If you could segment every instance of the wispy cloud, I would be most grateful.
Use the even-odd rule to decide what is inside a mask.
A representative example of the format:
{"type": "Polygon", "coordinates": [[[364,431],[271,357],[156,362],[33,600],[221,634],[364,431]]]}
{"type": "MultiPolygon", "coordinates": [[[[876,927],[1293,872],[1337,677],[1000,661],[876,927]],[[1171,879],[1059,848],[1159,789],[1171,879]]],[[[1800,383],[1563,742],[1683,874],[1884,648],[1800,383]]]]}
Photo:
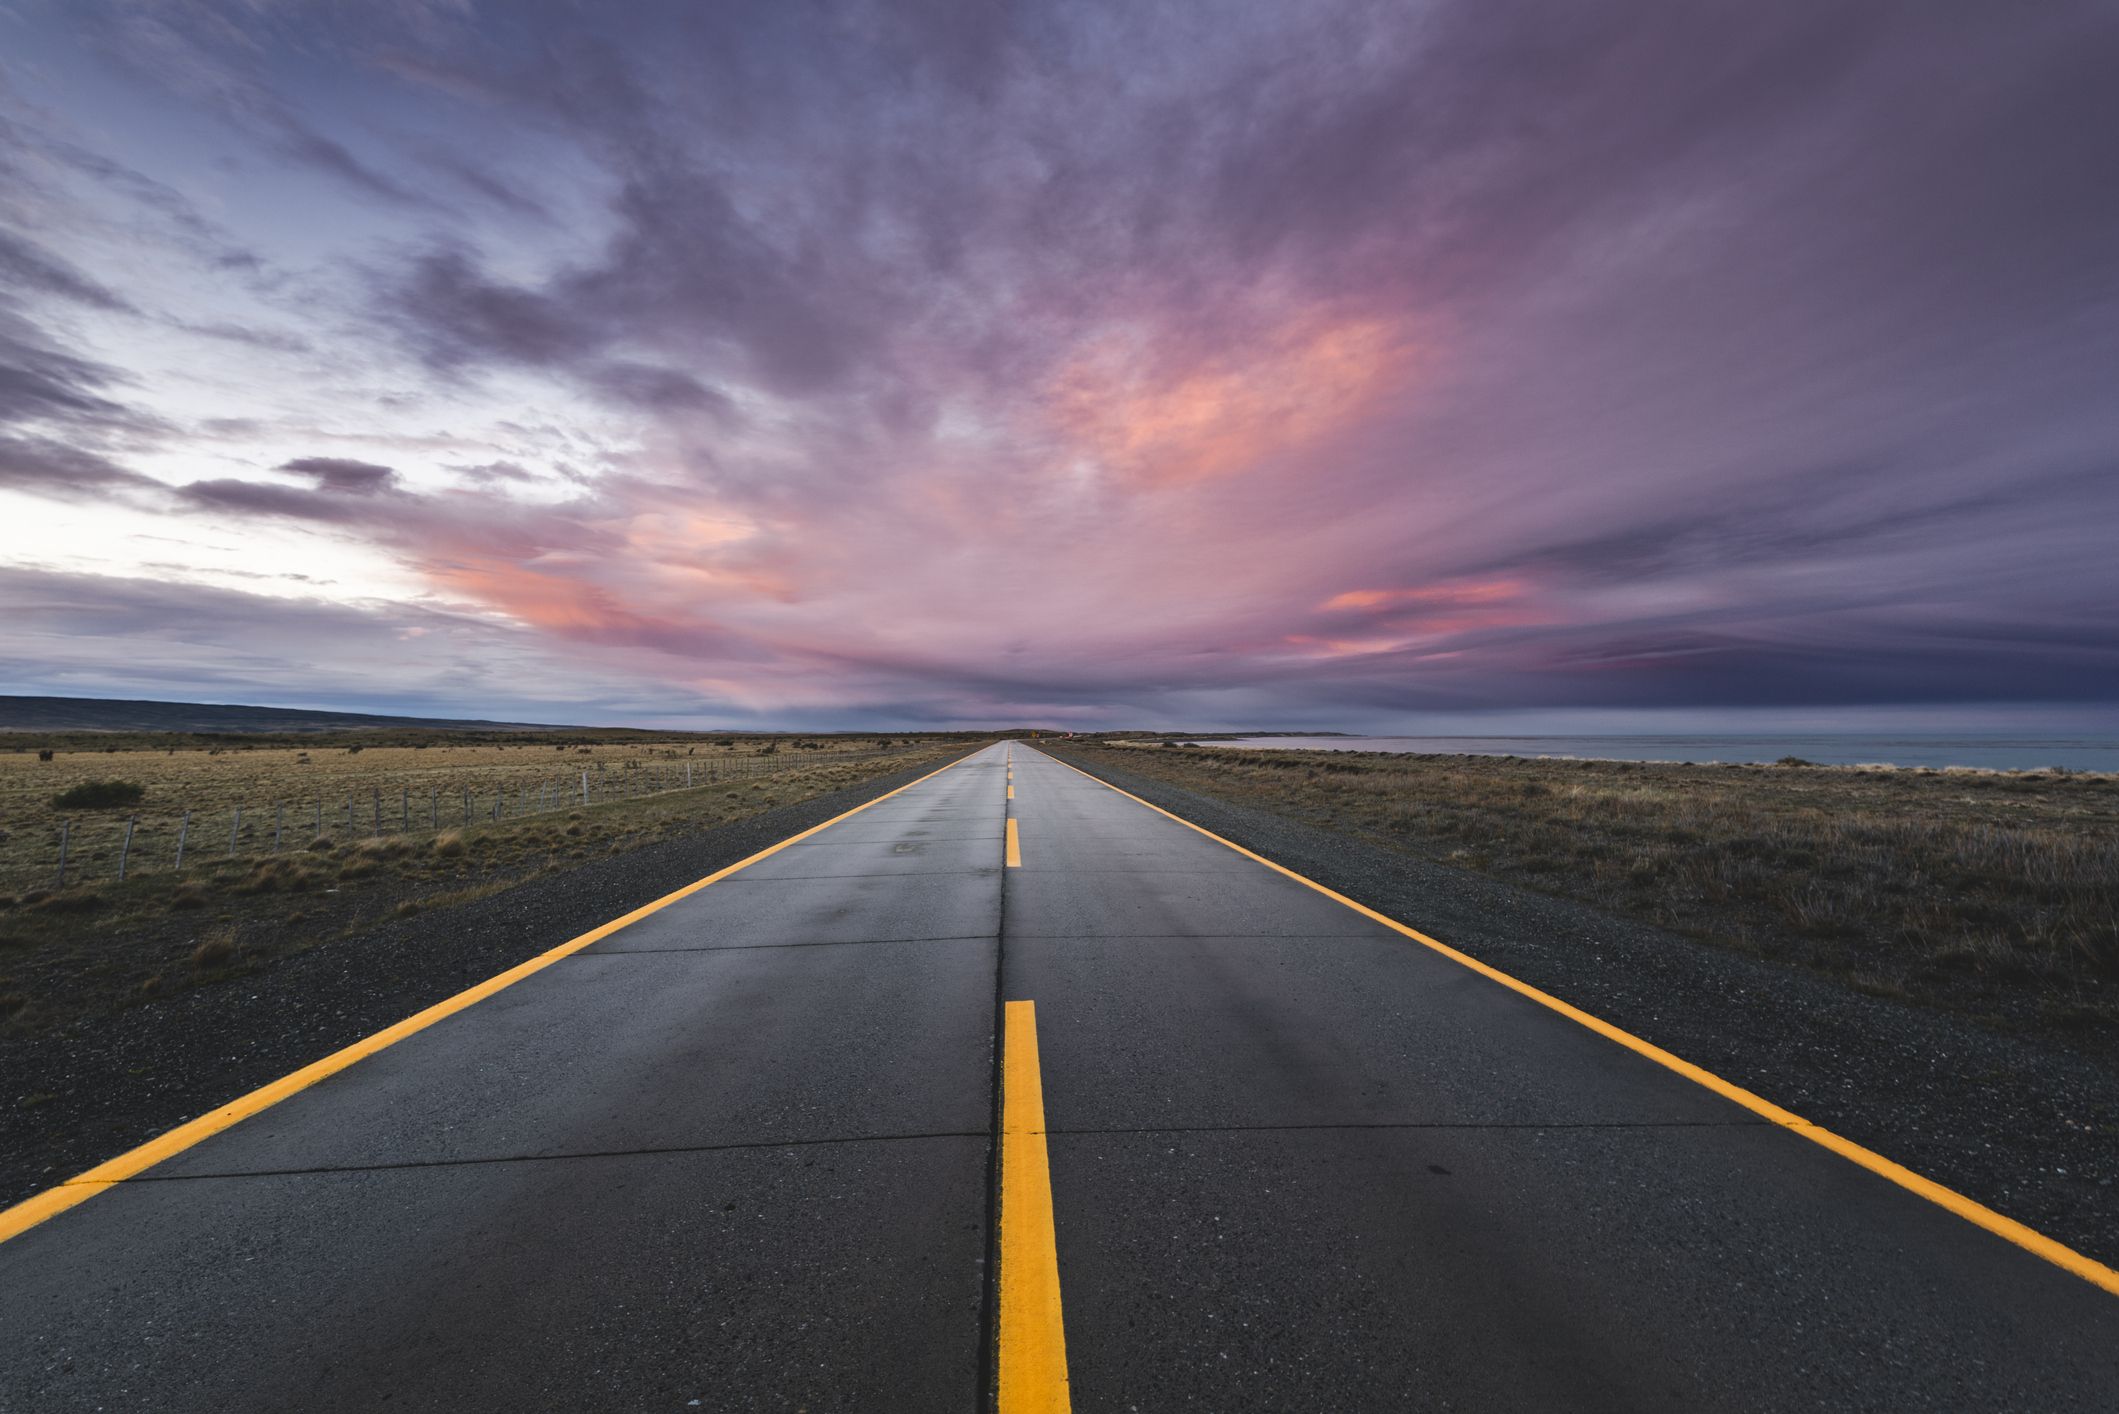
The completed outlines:
{"type": "MultiPolygon", "coordinates": [[[[2119,362],[2119,26],[2092,0],[2020,8],[1558,4],[1116,6],[424,5],[223,8],[98,2],[26,9],[8,46],[102,78],[57,89],[11,67],[4,143],[30,197],[0,211],[0,489],[78,508],[102,496],[179,523],[292,537],[370,567],[373,593],[336,633],[375,646],[374,622],[417,610],[480,626],[475,654],[588,662],[655,711],[934,721],[983,716],[1378,723],[1416,711],[2110,700],[2119,680],[2119,571],[2101,540],[2119,513],[2109,369],[2119,362]]],[[[275,635],[246,671],[292,681],[330,639],[275,635]]],[[[214,613],[286,623],[292,601],[214,588],[214,613]]],[[[476,676],[454,705],[492,716],[476,676]]]]}

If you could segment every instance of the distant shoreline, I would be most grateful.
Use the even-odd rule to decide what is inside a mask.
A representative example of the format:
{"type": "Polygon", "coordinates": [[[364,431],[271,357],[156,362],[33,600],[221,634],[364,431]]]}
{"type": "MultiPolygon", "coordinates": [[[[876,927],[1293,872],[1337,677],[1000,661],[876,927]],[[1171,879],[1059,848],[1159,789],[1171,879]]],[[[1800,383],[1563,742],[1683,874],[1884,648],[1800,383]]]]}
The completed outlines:
{"type": "Polygon", "coordinates": [[[1402,755],[1521,757],[1525,759],[1622,761],[1673,764],[1774,765],[1791,759],[1817,768],[1958,772],[2119,774],[2119,737],[1937,734],[1787,734],[1435,736],[1360,737],[1319,735],[1201,739],[1202,744],[1224,749],[1323,750],[1402,755]]]}

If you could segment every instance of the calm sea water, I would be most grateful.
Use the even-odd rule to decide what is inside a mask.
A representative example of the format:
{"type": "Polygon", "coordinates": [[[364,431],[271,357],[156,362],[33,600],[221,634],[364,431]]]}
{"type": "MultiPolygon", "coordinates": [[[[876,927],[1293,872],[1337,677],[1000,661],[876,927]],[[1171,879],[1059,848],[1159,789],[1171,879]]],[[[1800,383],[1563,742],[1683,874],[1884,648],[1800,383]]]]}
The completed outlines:
{"type": "Polygon", "coordinates": [[[2119,737],[1847,734],[1843,735],[1741,735],[1322,737],[1267,737],[1215,744],[1261,748],[1495,755],[1682,762],[1772,762],[1792,755],[1821,764],[1885,764],[1913,767],[1966,767],[2012,771],[2056,767],[2082,771],[2119,772],[2119,737]]]}

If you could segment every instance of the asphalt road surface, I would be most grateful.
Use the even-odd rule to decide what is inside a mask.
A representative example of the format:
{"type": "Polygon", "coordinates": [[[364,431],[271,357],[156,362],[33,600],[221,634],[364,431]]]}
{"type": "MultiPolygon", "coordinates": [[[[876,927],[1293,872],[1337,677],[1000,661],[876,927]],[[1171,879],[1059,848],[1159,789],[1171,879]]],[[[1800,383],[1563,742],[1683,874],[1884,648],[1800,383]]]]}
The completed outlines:
{"type": "Polygon", "coordinates": [[[1072,1407],[1077,1410],[2107,1410],[2119,1408],[2119,1297],[1221,844],[1018,744],[986,750],[621,928],[0,1243],[0,1407],[9,1410],[962,1410],[1072,1407]],[[1024,1315],[1022,1287],[1041,1250],[1058,1274],[1055,1302],[1024,1315]]]}

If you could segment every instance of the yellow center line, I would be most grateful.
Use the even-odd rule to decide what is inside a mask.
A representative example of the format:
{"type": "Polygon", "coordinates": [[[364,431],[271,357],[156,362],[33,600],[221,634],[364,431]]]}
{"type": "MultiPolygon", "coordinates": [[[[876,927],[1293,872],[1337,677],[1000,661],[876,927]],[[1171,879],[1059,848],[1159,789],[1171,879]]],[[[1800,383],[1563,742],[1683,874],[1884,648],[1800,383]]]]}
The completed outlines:
{"type": "Polygon", "coordinates": [[[1044,757],[1325,896],[1471,970],[1700,1085],[1780,1127],[1837,1154],[1884,1179],[2114,1295],[2119,1295],[2119,1271],[1845,1138],[1657,1046],[1248,849],[1065,762],[1048,756],[1044,757]]]}
{"type": "Polygon", "coordinates": [[[1034,1005],[1028,1000],[1004,1004],[1002,1151],[999,1234],[998,1414],[1067,1414],[1071,1409],[1034,1005]]]}
{"type": "Polygon", "coordinates": [[[762,850],[596,928],[245,1095],[0,1213],[0,1242],[4,1242],[289,1097],[615,933],[629,925],[937,775],[959,763],[955,761],[762,850]]]}
{"type": "Polygon", "coordinates": [[[1012,783],[1007,786],[1006,798],[1010,800],[1015,799],[1015,789],[1012,783]]]}
{"type": "Polygon", "coordinates": [[[1006,819],[1005,834],[1005,867],[1020,867],[1022,861],[1017,821],[1015,817],[1011,816],[1006,819]]]}

